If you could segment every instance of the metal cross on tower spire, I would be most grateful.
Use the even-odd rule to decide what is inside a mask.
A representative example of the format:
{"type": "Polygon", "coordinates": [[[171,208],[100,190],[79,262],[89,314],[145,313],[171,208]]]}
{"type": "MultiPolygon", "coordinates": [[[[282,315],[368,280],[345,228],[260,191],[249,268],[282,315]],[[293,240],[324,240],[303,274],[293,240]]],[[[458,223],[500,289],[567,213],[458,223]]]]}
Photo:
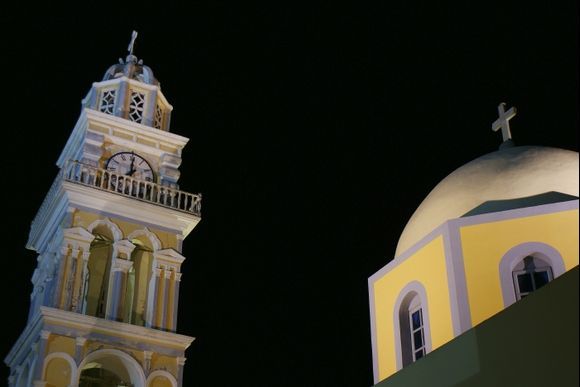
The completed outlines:
{"type": "Polygon", "coordinates": [[[133,30],[130,43],[128,47],[129,55],[133,55],[134,44],[138,34],[137,31],[135,31],[133,30]]]}

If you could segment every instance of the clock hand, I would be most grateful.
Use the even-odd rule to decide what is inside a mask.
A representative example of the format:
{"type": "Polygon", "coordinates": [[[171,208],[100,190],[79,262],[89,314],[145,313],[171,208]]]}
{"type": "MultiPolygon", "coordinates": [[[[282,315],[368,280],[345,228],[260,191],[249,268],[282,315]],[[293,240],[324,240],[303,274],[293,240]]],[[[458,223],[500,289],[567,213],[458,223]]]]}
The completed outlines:
{"type": "Polygon", "coordinates": [[[130,169],[127,175],[130,176],[132,176],[136,171],[136,169],[134,169],[134,165],[135,157],[133,154],[132,157],[131,162],[130,169]]]}

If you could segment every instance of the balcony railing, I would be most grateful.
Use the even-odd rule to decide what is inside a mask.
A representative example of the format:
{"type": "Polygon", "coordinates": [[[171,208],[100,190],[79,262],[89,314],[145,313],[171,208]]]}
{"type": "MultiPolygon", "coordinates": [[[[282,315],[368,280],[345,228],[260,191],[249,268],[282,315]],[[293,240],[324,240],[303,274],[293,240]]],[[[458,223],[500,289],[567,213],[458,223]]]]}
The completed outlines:
{"type": "Polygon", "coordinates": [[[192,194],[173,188],[147,181],[136,179],[129,176],[112,172],[75,161],[68,161],[61,171],[64,180],[92,187],[135,199],[189,213],[200,216],[201,210],[201,194],[192,194]]]}

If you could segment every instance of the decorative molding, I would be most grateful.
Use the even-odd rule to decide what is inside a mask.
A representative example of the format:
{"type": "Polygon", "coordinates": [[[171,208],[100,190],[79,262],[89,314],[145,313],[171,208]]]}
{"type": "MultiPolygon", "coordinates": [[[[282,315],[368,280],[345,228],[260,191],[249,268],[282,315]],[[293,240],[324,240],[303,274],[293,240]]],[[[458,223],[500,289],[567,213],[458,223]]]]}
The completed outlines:
{"type": "Polygon", "coordinates": [[[552,270],[554,279],[558,277],[566,272],[564,261],[560,252],[553,247],[547,244],[539,242],[526,242],[513,247],[504,254],[499,263],[499,273],[504,306],[506,308],[516,302],[516,298],[512,273],[517,265],[527,256],[533,256],[545,261],[549,264],[552,270]]]}
{"type": "Polygon", "coordinates": [[[397,371],[403,368],[403,355],[401,339],[400,312],[402,307],[405,302],[410,301],[413,294],[419,297],[422,310],[425,345],[425,350],[426,354],[430,353],[432,349],[430,322],[430,314],[427,295],[425,288],[419,281],[411,281],[400,291],[394,306],[393,314],[396,358],[396,363],[397,371]]]}
{"type": "Polygon", "coordinates": [[[104,357],[115,357],[121,361],[130,375],[131,383],[135,386],[145,386],[145,375],[141,366],[131,355],[117,349],[100,349],[86,355],[79,365],[78,369],[80,370],[75,378],[75,386],[79,384],[80,375],[85,364],[94,361],[96,361],[104,357]]]}
{"type": "Polygon", "coordinates": [[[178,386],[176,378],[171,374],[167,371],[163,370],[156,370],[152,372],[151,373],[147,379],[147,383],[146,386],[151,386],[155,378],[160,377],[165,378],[170,381],[172,387],[176,387],[178,386]]]}
{"type": "Polygon", "coordinates": [[[133,251],[136,247],[136,246],[127,239],[123,239],[115,242],[114,242],[113,246],[115,253],[116,251],[117,257],[115,258],[120,258],[129,260],[133,251]],[[119,256],[123,254],[123,257],[119,256]]]}
{"type": "Polygon", "coordinates": [[[186,258],[178,252],[174,248],[169,248],[158,251],[154,253],[154,259],[163,263],[167,263],[173,266],[178,265],[177,267],[183,263],[186,258]]]}
{"type": "Polygon", "coordinates": [[[115,242],[120,240],[123,238],[123,234],[120,228],[113,222],[107,217],[103,218],[105,219],[100,219],[95,221],[88,226],[87,229],[90,233],[93,233],[93,231],[96,227],[100,226],[104,226],[108,228],[112,232],[113,236],[113,238],[115,242]]]}
{"type": "Polygon", "coordinates": [[[79,335],[83,334],[87,338],[93,340],[89,337],[89,333],[97,333],[114,337],[122,337],[140,342],[149,342],[154,345],[160,345],[164,347],[171,347],[178,348],[183,351],[191,345],[195,338],[170,332],[163,331],[121,322],[107,320],[95,317],[48,307],[41,306],[40,309],[40,316],[45,324],[49,324],[52,326],[62,326],[68,329],[76,329],[79,335]],[[83,332],[87,332],[86,336],[83,332]]]}
{"type": "Polygon", "coordinates": [[[133,231],[127,238],[130,241],[134,239],[138,239],[138,237],[143,236],[145,236],[151,242],[153,249],[154,252],[161,249],[162,245],[161,242],[157,236],[146,227],[145,228],[133,231]]]}
{"type": "Polygon", "coordinates": [[[79,385],[72,382],[77,379],[78,369],[75,360],[68,354],[64,352],[53,352],[48,355],[44,358],[42,372],[42,379],[45,379],[46,373],[47,368],[51,360],[58,358],[65,360],[69,365],[71,373],[69,381],[71,386],[74,385],[79,385]]]}

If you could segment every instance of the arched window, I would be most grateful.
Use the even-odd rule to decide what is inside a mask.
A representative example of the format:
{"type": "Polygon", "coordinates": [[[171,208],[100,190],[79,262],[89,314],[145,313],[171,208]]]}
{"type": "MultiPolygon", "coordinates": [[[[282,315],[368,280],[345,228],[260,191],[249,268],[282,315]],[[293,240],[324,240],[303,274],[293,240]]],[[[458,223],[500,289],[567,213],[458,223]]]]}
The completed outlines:
{"type": "Polygon", "coordinates": [[[431,345],[429,323],[426,293],[424,287],[419,283],[414,281],[406,286],[401,292],[395,305],[395,335],[397,339],[397,344],[396,348],[397,356],[397,368],[400,369],[418,360],[426,355],[431,349],[431,345]]]}
{"type": "Polygon", "coordinates": [[[402,366],[406,366],[423,357],[426,353],[425,328],[424,313],[420,298],[416,292],[410,292],[404,299],[399,311],[399,321],[401,344],[402,366]]]}
{"type": "Polygon", "coordinates": [[[504,307],[507,307],[566,272],[565,265],[561,254],[553,247],[541,242],[527,242],[513,247],[507,251],[501,259],[499,265],[499,271],[504,307]]]}
{"type": "Polygon", "coordinates": [[[546,262],[539,258],[532,256],[527,256],[518,264],[517,264],[512,273],[517,301],[523,298],[532,292],[542,287],[553,279],[553,272],[551,266],[546,262]]]}

